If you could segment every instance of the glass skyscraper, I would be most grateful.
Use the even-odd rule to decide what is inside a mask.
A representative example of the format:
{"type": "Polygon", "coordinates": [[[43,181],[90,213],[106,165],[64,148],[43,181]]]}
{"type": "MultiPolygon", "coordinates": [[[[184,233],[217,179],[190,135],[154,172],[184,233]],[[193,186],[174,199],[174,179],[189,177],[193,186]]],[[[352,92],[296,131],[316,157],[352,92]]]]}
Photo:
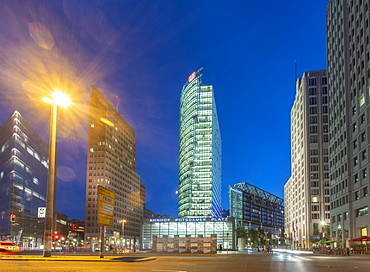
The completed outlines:
{"type": "Polygon", "coordinates": [[[45,207],[48,169],[48,146],[21,115],[18,111],[14,111],[4,125],[0,127],[0,236],[2,240],[12,240],[24,247],[38,247],[42,244],[44,233],[44,219],[38,218],[38,207],[45,207]],[[15,214],[15,219],[11,223],[10,216],[15,214]]]}
{"type": "Polygon", "coordinates": [[[180,102],[180,120],[179,143],[179,173],[178,218],[196,218],[221,217],[221,138],[216,107],[213,89],[213,85],[201,85],[201,68],[197,71],[192,73],[183,87],[180,102]]]}

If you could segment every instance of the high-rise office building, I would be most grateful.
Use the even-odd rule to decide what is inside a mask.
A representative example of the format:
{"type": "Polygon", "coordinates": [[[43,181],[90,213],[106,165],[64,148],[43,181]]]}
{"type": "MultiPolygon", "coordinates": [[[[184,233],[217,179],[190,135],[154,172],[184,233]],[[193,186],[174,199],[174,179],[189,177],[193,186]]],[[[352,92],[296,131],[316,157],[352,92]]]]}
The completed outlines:
{"type": "Polygon", "coordinates": [[[11,115],[2,127],[0,127],[0,236],[2,240],[14,240],[22,246],[32,248],[41,246],[43,244],[44,230],[44,219],[38,218],[38,208],[46,206],[46,194],[48,171],[48,146],[16,109],[11,115]],[[9,218],[13,215],[13,221],[9,218]]]}
{"type": "Polygon", "coordinates": [[[217,217],[221,216],[221,138],[214,94],[212,85],[202,85],[201,78],[201,69],[190,75],[182,90],[180,104],[179,168],[178,213],[178,218],[196,218],[217,217]]]}
{"type": "Polygon", "coordinates": [[[329,105],[330,139],[329,147],[330,159],[331,201],[331,236],[333,240],[344,241],[342,246],[348,245],[348,240],[359,237],[369,235],[370,221],[368,210],[370,205],[369,186],[369,154],[370,116],[369,112],[370,100],[370,0],[330,0],[327,7],[327,57],[329,105]]]}
{"type": "Polygon", "coordinates": [[[95,86],[93,86],[90,101],[90,105],[88,127],[88,152],[87,165],[86,188],[85,243],[89,246],[96,246],[99,242],[99,236],[97,186],[100,185],[114,192],[115,193],[114,208],[113,227],[106,227],[106,236],[109,240],[109,244],[113,244],[118,247],[130,247],[139,242],[143,218],[145,195],[145,186],[141,184],[139,175],[136,172],[136,145],[135,132],[127,122],[95,86]]]}
{"type": "Polygon", "coordinates": [[[329,130],[328,115],[328,98],[327,75],[325,70],[312,71],[305,72],[302,78],[298,79],[296,83],[296,94],[294,103],[291,112],[291,176],[284,188],[285,212],[285,227],[286,237],[292,248],[311,248],[313,242],[319,238],[326,230],[327,226],[330,222],[329,166],[328,143],[329,139],[328,134],[329,130]]]}

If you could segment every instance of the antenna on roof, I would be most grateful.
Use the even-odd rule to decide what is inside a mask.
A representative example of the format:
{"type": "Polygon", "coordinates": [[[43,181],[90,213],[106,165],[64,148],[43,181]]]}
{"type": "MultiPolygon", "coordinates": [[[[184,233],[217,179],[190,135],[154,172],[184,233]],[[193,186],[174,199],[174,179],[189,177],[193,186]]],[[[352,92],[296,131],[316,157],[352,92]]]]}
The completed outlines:
{"type": "Polygon", "coordinates": [[[297,60],[294,61],[295,65],[295,83],[297,80],[297,60]]]}
{"type": "Polygon", "coordinates": [[[118,113],[119,110],[119,98],[117,94],[115,97],[115,108],[118,113]]]}

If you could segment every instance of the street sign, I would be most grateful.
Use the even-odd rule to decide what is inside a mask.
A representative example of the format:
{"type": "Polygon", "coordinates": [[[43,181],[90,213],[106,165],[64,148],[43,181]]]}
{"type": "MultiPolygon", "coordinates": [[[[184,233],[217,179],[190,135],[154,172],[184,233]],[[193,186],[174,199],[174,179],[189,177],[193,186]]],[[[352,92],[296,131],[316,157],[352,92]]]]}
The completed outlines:
{"type": "Polygon", "coordinates": [[[98,188],[98,222],[100,225],[109,226],[113,226],[114,203],[115,192],[114,194],[114,192],[99,185],[98,188]]]}
{"type": "Polygon", "coordinates": [[[45,218],[46,216],[46,207],[38,207],[38,218],[45,218]]]}

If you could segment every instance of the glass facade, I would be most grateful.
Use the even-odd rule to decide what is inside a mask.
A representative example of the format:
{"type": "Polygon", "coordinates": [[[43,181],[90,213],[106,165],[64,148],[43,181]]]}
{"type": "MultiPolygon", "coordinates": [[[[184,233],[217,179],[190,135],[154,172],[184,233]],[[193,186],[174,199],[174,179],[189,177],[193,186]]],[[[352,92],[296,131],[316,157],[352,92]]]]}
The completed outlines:
{"type": "Polygon", "coordinates": [[[229,187],[230,211],[231,216],[241,220],[246,226],[254,228],[261,228],[272,231],[272,233],[277,234],[284,230],[284,200],[248,183],[244,182],[245,183],[239,183],[229,187]]]}
{"type": "Polygon", "coordinates": [[[0,135],[0,235],[2,239],[15,241],[24,247],[37,247],[42,244],[44,229],[44,219],[38,219],[38,207],[45,207],[48,169],[48,146],[25,120],[18,111],[15,111],[1,128],[0,135]],[[15,214],[15,222],[10,222],[10,215],[15,214]]]}
{"type": "Polygon", "coordinates": [[[146,220],[143,225],[143,232],[142,249],[152,249],[152,237],[156,236],[159,238],[166,236],[173,239],[176,234],[181,238],[185,237],[187,235],[191,235],[191,237],[196,237],[200,234],[204,235],[204,237],[211,237],[211,234],[217,234],[217,245],[223,245],[224,249],[235,249],[235,219],[230,217],[226,218],[221,217],[219,218],[154,218],[146,220]]]}
{"type": "Polygon", "coordinates": [[[188,82],[183,86],[180,103],[180,127],[179,150],[179,182],[178,215],[181,218],[196,218],[221,217],[221,138],[216,107],[212,85],[201,85],[201,69],[189,75],[188,82]]]}

